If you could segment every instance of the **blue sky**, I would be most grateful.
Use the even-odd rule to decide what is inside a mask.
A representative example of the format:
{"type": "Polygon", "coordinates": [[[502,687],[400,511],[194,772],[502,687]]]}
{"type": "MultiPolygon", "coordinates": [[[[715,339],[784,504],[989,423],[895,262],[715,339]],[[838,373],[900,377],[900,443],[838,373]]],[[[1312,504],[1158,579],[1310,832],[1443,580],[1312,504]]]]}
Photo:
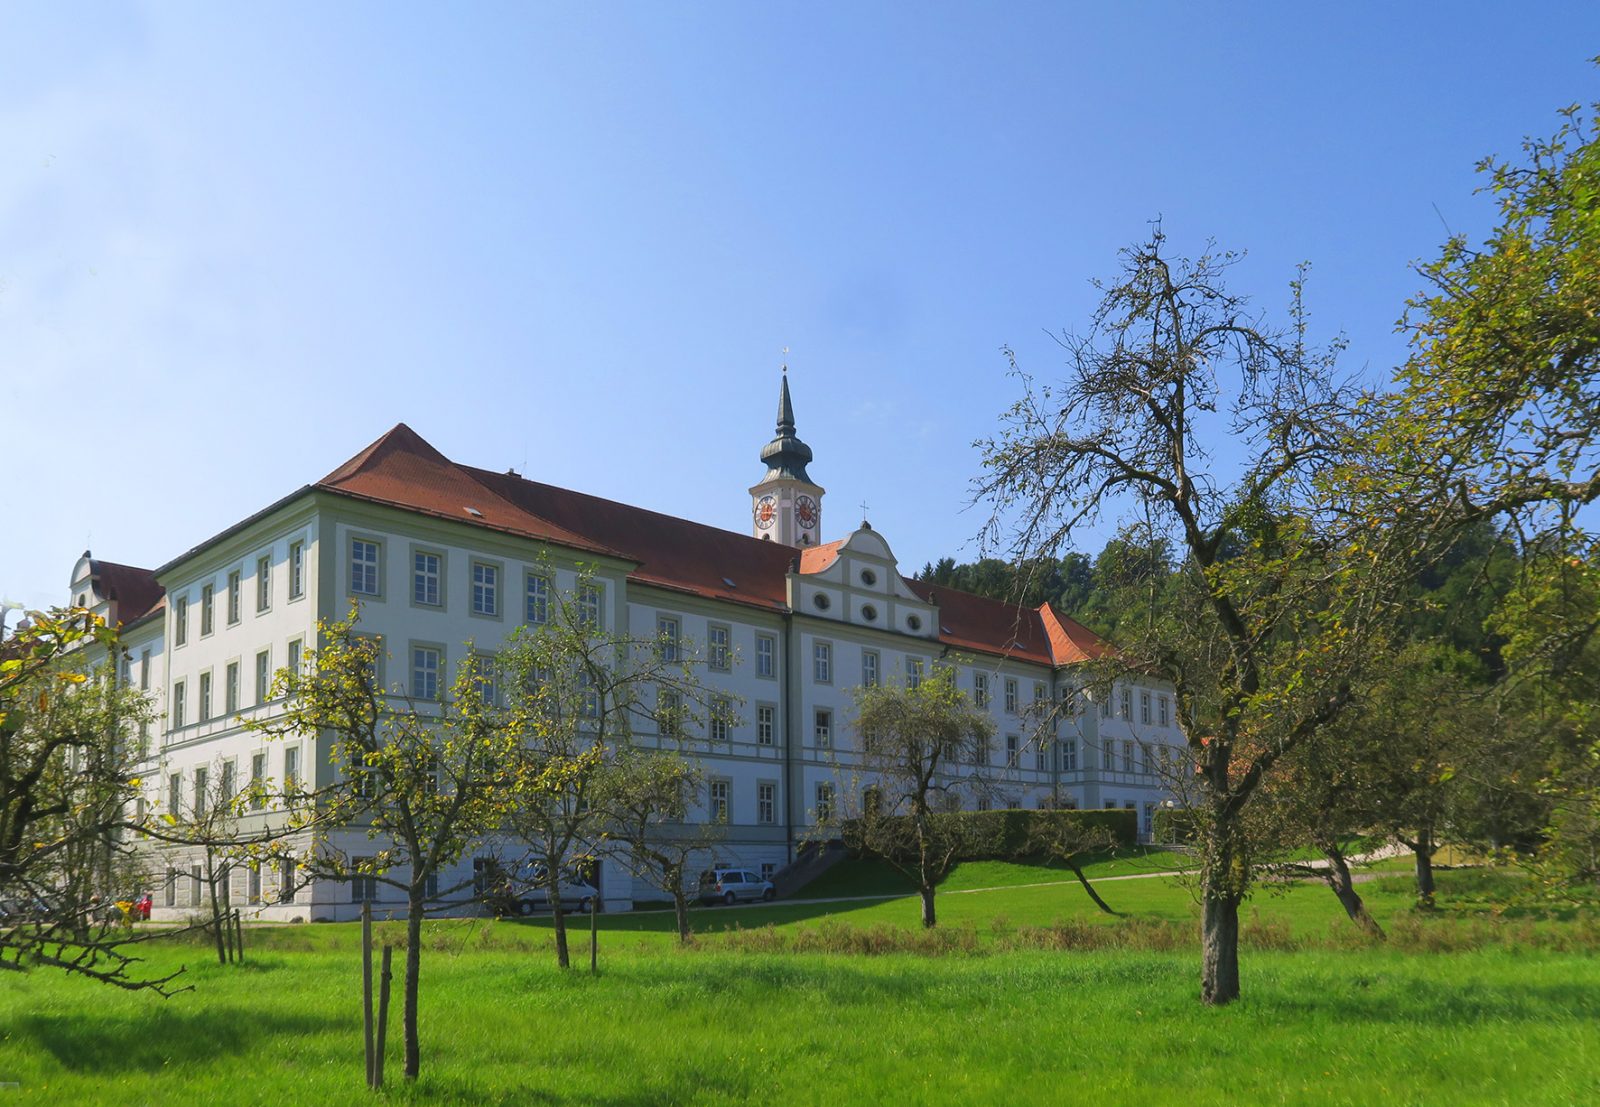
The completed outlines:
{"type": "Polygon", "coordinates": [[[828,538],[854,525],[863,500],[908,571],[939,555],[973,556],[980,515],[964,509],[978,464],[972,445],[1016,395],[999,348],[1011,344],[1029,369],[1047,376],[1062,360],[1047,332],[1082,327],[1117,253],[1158,216],[1181,251],[1210,239],[1250,253],[1231,283],[1276,310],[1297,261],[1311,260],[1314,325],[1349,337],[1346,365],[1380,373],[1404,354],[1393,326],[1417,281],[1407,265],[1436,251],[1447,227],[1480,233],[1491,215],[1472,166],[1556,125],[1557,106],[1600,98],[1600,5],[828,4],[6,6],[0,9],[0,411],[9,468],[0,515],[0,593],[34,606],[61,601],[77,553],[152,566],[325,472],[401,420],[453,457],[744,531],[786,345],[801,435],[815,449],[828,538]]]}

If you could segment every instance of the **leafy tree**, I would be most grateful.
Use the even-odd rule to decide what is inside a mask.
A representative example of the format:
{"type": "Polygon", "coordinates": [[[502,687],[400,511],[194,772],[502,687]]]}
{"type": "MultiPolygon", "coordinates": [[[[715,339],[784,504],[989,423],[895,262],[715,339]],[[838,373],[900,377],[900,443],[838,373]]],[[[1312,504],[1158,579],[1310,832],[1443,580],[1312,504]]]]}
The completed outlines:
{"type": "Polygon", "coordinates": [[[143,695],[116,683],[117,634],[102,619],[80,608],[30,612],[28,622],[0,644],[0,967],[50,966],[129,990],[148,989],[169,995],[180,972],[153,977],[140,974],[134,947],[146,937],[129,931],[111,899],[123,880],[132,882],[138,864],[128,835],[141,784],[134,770],[139,753],[130,736],[150,714],[143,695]]]}
{"type": "Polygon", "coordinates": [[[715,713],[731,713],[734,703],[717,699],[695,679],[700,660],[682,641],[634,637],[605,628],[592,578],[581,574],[573,590],[553,596],[548,620],[542,625],[517,628],[498,659],[507,701],[506,726],[515,741],[505,761],[507,790],[503,828],[524,854],[504,865],[512,874],[530,875],[545,891],[552,907],[558,965],[570,967],[567,931],[558,889],[564,870],[591,863],[603,850],[619,809],[630,823],[624,779],[632,766],[636,724],[648,720],[661,740],[657,751],[664,756],[681,747],[689,731],[715,713]]]}
{"type": "Polygon", "coordinates": [[[671,896],[680,944],[689,942],[691,935],[688,916],[691,882],[697,879],[694,860],[714,849],[724,836],[723,824],[693,820],[705,786],[704,773],[691,761],[674,752],[639,751],[620,760],[600,801],[605,811],[612,855],[635,874],[671,896]]]}
{"type": "Polygon", "coordinates": [[[434,698],[391,696],[379,683],[380,640],[357,632],[359,612],[355,607],[344,620],[320,624],[317,649],[309,651],[301,669],[278,672],[272,693],[285,699],[280,715],[245,725],[271,738],[321,736],[337,782],[298,797],[284,781],[286,800],[294,808],[290,824],[311,838],[300,867],[307,875],[395,887],[405,896],[407,939],[403,985],[404,1077],[413,1081],[419,1072],[418,1000],[422,922],[430,905],[459,888],[438,889],[438,873],[453,865],[504,818],[504,768],[516,755],[516,734],[495,705],[492,664],[468,648],[451,683],[434,698]],[[359,856],[349,846],[350,835],[363,833],[373,852],[359,856]]]}
{"type": "Polygon", "coordinates": [[[844,825],[846,844],[879,856],[916,882],[921,900],[922,924],[930,928],[936,925],[935,889],[967,842],[967,823],[940,810],[974,785],[959,776],[958,764],[977,763],[992,741],[994,725],[989,713],[978,708],[957,686],[951,668],[939,667],[911,688],[884,684],[857,688],[855,729],[858,737],[859,788],[847,789],[847,796],[864,795],[859,808],[844,825]]]}

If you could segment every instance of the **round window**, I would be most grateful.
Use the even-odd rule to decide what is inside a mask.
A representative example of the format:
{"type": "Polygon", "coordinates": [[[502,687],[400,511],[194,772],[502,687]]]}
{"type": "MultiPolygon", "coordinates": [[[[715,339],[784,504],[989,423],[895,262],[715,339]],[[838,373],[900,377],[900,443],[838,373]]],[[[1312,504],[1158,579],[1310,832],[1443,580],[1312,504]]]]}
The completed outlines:
{"type": "Polygon", "coordinates": [[[872,569],[863,569],[860,574],[860,578],[863,584],[867,586],[874,586],[877,582],[877,575],[872,569]]]}
{"type": "Polygon", "coordinates": [[[876,607],[870,604],[862,606],[861,613],[864,619],[870,622],[876,621],[878,614],[876,607]]]}
{"type": "Polygon", "coordinates": [[[827,610],[830,605],[830,601],[827,595],[820,593],[814,596],[813,602],[815,607],[819,610],[827,610]]]}
{"type": "Polygon", "coordinates": [[[920,631],[922,627],[922,621],[920,617],[914,614],[907,617],[907,626],[912,632],[920,631]]]}

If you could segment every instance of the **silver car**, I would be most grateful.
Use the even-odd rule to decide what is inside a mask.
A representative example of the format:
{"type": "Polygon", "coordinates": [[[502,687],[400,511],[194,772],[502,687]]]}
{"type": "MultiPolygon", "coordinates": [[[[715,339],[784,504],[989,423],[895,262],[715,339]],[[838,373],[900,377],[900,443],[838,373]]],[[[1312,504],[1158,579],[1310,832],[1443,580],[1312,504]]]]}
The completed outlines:
{"type": "Polygon", "coordinates": [[[721,902],[730,906],[740,900],[753,901],[772,901],[775,896],[775,887],[771,881],[747,870],[732,868],[714,868],[701,874],[699,885],[699,897],[703,903],[721,902]]]}

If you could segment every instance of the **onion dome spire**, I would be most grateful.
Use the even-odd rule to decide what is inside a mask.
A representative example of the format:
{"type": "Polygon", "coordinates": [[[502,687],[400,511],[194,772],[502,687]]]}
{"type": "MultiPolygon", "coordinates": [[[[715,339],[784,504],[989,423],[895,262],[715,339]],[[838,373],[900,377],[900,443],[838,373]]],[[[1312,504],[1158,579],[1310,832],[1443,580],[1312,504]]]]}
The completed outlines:
{"type": "Polygon", "coordinates": [[[784,366],[779,402],[775,438],[762,449],[759,459],[769,467],[763,481],[782,477],[811,483],[805,467],[813,458],[812,449],[797,437],[791,397],[787,381],[787,367],[784,366]]]}

